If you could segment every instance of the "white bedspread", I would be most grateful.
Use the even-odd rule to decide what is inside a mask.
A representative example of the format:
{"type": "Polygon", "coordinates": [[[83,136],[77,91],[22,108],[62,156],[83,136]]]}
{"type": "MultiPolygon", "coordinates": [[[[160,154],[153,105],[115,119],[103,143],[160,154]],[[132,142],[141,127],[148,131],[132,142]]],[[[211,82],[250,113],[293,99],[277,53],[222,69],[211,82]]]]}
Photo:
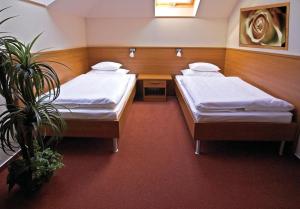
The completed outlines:
{"type": "Polygon", "coordinates": [[[55,102],[56,105],[63,105],[69,108],[86,108],[84,107],[93,108],[106,108],[111,109],[115,107],[120,101],[127,87],[130,76],[128,75],[122,75],[88,74],[83,74],[61,86],[61,91],[60,95],[55,102]]]}
{"type": "Polygon", "coordinates": [[[225,77],[222,73],[218,72],[207,72],[197,71],[189,69],[184,69],[186,70],[181,70],[181,73],[185,76],[196,76],[211,77],[225,77]]]}
{"type": "Polygon", "coordinates": [[[291,111],[294,107],[290,104],[280,99],[278,99],[247,83],[239,78],[235,77],[201,77],[183,76],[182,80],[184,85],[192,99],[197,109],[203,112],[230,111],[291,111]]]}

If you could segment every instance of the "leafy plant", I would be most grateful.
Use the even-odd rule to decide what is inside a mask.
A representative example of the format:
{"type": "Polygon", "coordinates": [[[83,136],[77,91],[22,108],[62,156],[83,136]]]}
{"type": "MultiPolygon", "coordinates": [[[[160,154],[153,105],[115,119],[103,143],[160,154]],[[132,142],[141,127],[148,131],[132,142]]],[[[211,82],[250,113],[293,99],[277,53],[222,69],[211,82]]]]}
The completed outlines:
{"type": "MultiPolygon", "coordinates": [[[[50,143],[54,140],[58,139],[64,129],[65,124],[58,111],[52,103],[59,95],[60,91],[60,82],[58,76],[53,68],[50,64],[40,61],[41,54],[31,52],[34,45],[40,36],[39,34],[31,43],[25,44],[11,36],[4,36],[0,37],[0,94],[4,97],[7,110],[0,115],[0,137],[1,147],[4,152],[16,150],[15,144],[18,144],[21,149],[22,158],[17,160],[10,165],[8,182],[10,190],[16,183],[28,190],[34,190],[35,184],[48,179],[49,175],[62,166],[57,161],[61,160],[60,155],[48,148],[50,143]],[[53,136],[48,140],[46,140],[49,130],[53,136]]],[[[0,21],[0,25],[4,23],[12,17],[0,21]]],[[[8,8],[0,10],[1,12],[8,8]]]]}
{"type": "Polygon", "coordinates": [[[38,190],[43,183],[49,181],[56,169],[63,168],[62,157],[63,156],[49,148],[43,150],[37,145],[35,145],[35,158],[32,159],[31,168],[27,165],[25,160],[21,158],[14,161],[10,164],[8,169],[9,173],[7,177],[7,182],[9,186],[10,191],[16,184],[20,185],[23,190],[27,192],[34,191],[38,190]],[[30,168],[32,171],[32,182],[27,182],[26,177],[30,168]]]}

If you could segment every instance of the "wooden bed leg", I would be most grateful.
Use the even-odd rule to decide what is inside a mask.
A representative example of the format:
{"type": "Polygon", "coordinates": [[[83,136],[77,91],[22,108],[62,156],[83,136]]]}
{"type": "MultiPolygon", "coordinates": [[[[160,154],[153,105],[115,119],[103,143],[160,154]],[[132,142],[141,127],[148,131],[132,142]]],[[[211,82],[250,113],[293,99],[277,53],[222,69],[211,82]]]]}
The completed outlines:
{"type": "Polygon", "coordinates": [[[113,138],[113,152],[116,153],[118,152],[118,138],[113,138]]]}
{"type": "Polygon", "coordinates": [[[280,147],[279,150],[279,155],[282,156],[283,154],[286,141],[281,141],[280,147]]]}
{"type": "Polygon", "coordinates": [[[196,140],[195,150],[195,154],[198,155],[200,154],[200,140],[196,140]]]}

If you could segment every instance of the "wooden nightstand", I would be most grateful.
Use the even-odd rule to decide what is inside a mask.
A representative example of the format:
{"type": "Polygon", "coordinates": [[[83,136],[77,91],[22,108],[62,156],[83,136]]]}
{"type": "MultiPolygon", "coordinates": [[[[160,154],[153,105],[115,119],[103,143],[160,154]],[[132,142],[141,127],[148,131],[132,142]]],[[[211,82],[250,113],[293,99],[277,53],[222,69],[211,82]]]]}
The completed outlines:
{"type": "Polygon", "coordinates": [[[172,80],[172,79],[171,75],[161,74],[139,74],[138,76],[138,80],[141,80],[143,84],[142,83],[143,89],[143,100],[146,101],[166,101],[167,97],[167,81],[172,80]]]}

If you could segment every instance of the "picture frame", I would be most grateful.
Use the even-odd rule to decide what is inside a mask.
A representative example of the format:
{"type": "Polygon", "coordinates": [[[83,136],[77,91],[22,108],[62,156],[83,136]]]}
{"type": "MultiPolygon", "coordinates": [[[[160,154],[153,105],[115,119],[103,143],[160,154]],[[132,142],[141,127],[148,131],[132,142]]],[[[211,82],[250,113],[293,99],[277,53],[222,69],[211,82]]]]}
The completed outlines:
{"type": "Polygon", "coordinates": [[[239,41],[239,46],[244,47],[261,48],[283,50],[288,50],[289,26],[290,5],[289,1],[285,3],[280,3],[260,6],[245,8],[240,8],[240,18],[239,41]]]}

